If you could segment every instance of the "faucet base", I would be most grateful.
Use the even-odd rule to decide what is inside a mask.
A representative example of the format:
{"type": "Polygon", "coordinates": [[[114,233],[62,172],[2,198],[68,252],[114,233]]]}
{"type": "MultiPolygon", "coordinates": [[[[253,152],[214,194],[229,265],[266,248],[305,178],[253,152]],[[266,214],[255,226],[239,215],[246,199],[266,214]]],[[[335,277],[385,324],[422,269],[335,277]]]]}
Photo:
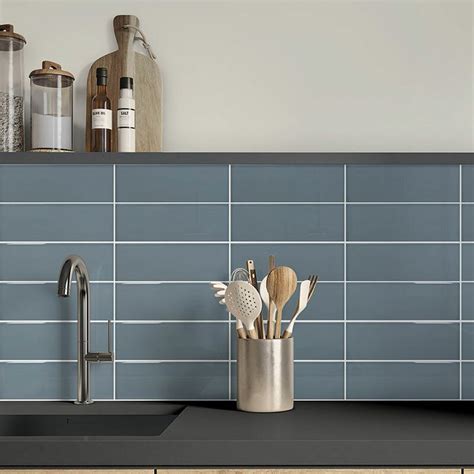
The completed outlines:
{"type": "Polygon", "coordinates": [[[75,400],[73,403],[76,405],[89,405],[94,403],[94,401],[92,400],[81,401],[75,400]]]}

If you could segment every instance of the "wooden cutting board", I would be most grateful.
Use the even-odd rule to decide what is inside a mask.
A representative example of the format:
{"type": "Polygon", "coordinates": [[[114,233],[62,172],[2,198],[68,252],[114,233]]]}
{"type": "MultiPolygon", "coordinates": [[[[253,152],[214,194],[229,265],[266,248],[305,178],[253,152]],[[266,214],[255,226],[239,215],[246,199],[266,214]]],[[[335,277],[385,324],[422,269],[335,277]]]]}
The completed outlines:
{"type": "Polygon", "coordinates": [[[135,32],[134,28],[124,29],[123,25],[130,25],[136,28],[140,27],[138,17],[131,15],[122,15],[114,17],[113,24],[115,35],[119,49],[96,60],[92,65],[89,71],[87,83],[86,132],[86,150],[91,152],[91,101],[96,92],[96,68],[105,67],[108,71],[108,79],[107,92],[112,104],[113,127],[112,134],[112,151],[117,151],[117,138],[116,127],[120,77],[128,76],[134,78],[134,92],[136,104],[136,152],[148,152],[161,151],[162,147],[162,83],[158,64],[148,56],[134,51],[134,40],[135,32]]]}

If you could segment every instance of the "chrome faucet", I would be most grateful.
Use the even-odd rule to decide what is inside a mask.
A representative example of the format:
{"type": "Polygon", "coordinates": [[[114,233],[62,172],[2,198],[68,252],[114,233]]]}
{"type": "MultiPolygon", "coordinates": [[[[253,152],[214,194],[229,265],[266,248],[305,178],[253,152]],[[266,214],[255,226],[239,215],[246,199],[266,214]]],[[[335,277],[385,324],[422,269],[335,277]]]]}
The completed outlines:
{"type": "Polygon", "coordinates": [[[58,284],[58,295],[64,297],[70,296],[71,283],[75,272],[77,287],[77,397],[76,404],[89,404],[93,403],[90,397],[90,363],[103,361],[112,362],[114,357],[111,347],[111,321],[108,321],[108,352],[103,353],[95,352],[90,352],[90,288],[89,277],[86,265],[82,258],[73,254],[66,259],[61,269],[58,284]]]}

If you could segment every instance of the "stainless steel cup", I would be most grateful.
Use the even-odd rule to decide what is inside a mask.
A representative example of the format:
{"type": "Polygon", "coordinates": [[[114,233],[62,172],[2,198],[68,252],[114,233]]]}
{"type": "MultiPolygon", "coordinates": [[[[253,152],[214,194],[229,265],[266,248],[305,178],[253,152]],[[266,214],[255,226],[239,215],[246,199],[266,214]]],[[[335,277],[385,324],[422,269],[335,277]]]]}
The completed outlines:
{"type": "Polygon", "coordinates": [[[243,339],[238,339],[237,350],[237,408],[242,411],[255,412],[279,412],[293,409],[294,403],[294,359],[293,338],[286,339],[259,340],[243,339]]]}

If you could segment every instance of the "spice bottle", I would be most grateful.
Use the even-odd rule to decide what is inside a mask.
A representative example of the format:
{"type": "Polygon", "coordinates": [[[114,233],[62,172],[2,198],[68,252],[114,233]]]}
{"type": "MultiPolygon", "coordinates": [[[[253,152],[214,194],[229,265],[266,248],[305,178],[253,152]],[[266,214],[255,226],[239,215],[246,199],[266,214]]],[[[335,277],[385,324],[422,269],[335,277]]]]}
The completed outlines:
{"type": "Polygon", "coordinates": [[[120,94],[118,102],[117,117],[118,152],[135,152],[135,101],[133,97],[133,78],[129,77],[120,77],[120,94]]]}

